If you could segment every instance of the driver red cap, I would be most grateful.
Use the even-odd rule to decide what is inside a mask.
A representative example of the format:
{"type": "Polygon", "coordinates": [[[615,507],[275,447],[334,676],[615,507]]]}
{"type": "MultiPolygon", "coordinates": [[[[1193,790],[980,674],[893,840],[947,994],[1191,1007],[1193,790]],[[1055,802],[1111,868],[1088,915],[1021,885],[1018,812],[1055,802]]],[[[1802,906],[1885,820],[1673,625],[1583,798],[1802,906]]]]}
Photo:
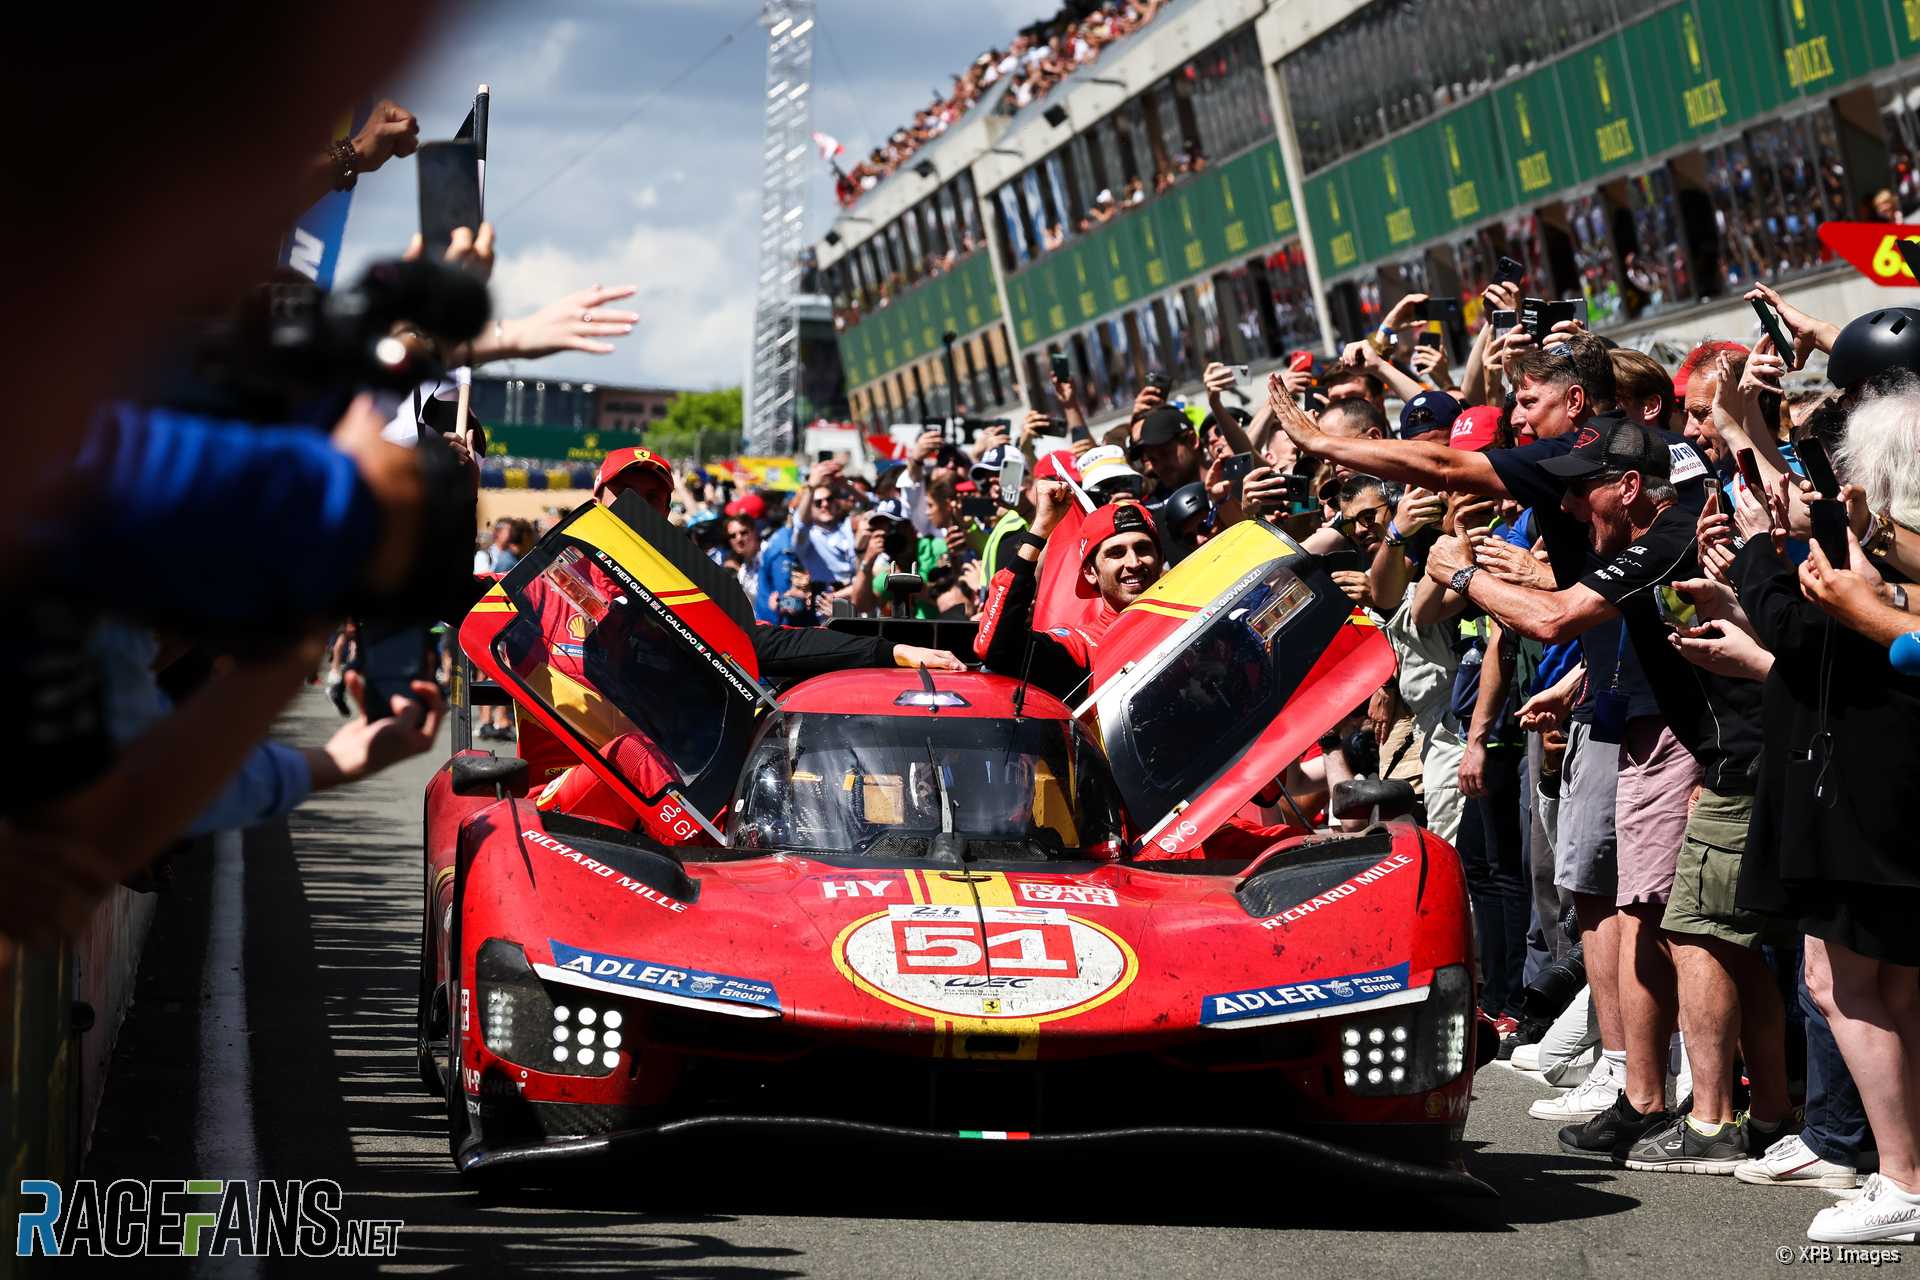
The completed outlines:
{"type": "MultiPolygon", "coordinates": [[[[1143,504],[1129,500],[1123,500],[1099,507],[1085,517],[1080,529],[1078,549],[1078,564],[1083,567],[1108,539],[1124,533],[1145,532],[1159,547],[1160,539],[1156,525],[1151,514],[1143,504]]],[[[1097,588],[1086,582],[1084,575],[1075,574],[1074,587],[1076,595],[1082,598],[1092,598],[1098,594],[1097,588]]]]}
{"type": "Polygon", "coordinates": [[[671,484],[673,477],[672,468],[667,461],[646,448],[628,447],[610,451],[599,466],[593,488],[596,498],[610,482],[627,470],[637,467],[652,469],[671,484]]]}

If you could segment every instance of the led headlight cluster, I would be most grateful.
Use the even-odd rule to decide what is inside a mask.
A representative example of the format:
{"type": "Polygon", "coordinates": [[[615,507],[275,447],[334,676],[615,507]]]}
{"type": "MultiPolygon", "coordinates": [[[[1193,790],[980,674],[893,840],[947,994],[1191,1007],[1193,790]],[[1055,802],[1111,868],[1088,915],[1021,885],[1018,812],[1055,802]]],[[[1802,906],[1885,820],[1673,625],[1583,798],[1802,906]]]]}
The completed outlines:
{"type": "Polygon", "coordinates": [[[533,971],[519,945],[492,938],[482,946],[476,965],[477,1010],[485,1043],[493,1052],[517,1064],[553,1074],[603,1077],[621,1065],[626,1016],[613,998],[546,984],[533,971]],[[578,1001],[584,995],[591,1003],[578,1001]]]}
{"type": "Polygon", "coordinates": [[[1403,1005],[1345,1020],[1339,1035],[1342,1084],[1355,1093],[1365,1095],[1403,1095],[1430,1091],[1456,1079],[1465,1068],[1470,980],[1465,967],[1453,966],[1436,970],[1426,998],[1418,1004],[1403,1005]]]}
{"type": "Polygon", "coordinates": [[[624,1016],[619,1009],[599,1009],[586,1005],[555,1005],[552,1012],[553,1021],[551,1059],[558,1069],[570,1064],[582,1068],[600,1067],[609,1072],[619,1066],[624,1016]]]}

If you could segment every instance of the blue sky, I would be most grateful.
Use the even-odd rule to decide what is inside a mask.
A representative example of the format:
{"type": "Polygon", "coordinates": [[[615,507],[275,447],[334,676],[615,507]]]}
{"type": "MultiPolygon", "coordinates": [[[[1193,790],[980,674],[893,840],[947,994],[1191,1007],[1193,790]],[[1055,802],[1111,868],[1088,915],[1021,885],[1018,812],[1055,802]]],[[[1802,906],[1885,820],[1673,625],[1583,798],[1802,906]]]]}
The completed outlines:
{"type": "MultiPolygon", "coordinates": [[[[574,0],[540,5],[443,5],[439,29],[387,93],[421,117],[423,138],[448,137],[460,123],[477,82],[490,82],[493,98],[486,199],[501,245],[493,284],[497,311],[512,316],[591,283],[634,283],[641,322],[611,356],[559,355],[536,366],[546,377],[689,387],[733,385],[744,377],[754,284],[765,47],[756,0],[574,0]],[[640,101],[650,90],[672,79],[732,31],[737,38],[676,89],[640,101]],[[548,185],[545,180],[638,106],[640,114],[548,185]]],[[[1005,45],[1019,27],[1058,8],[1049,0],[977,0],[939,5],[911,0],[818,0],[812,128],[836,136],[856,155],[902,122],[985,48],[1005,45]]],[[[396,161],[361,181],[355,195],[340,267],[348,279],[370,260],[401,251],[417,223],[417,181],[411,159],[396,161]]],[[[832,212],[830,181],[824,164],[809,196],[809,236],[824,230],[832,212]]]]}

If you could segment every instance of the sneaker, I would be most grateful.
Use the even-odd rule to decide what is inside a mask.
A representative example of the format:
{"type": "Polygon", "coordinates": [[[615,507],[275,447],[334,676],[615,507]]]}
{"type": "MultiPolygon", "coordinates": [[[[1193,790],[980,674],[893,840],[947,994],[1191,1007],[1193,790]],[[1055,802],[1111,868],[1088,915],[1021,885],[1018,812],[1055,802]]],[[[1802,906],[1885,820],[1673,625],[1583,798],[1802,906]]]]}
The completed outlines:
{"type": "Polygon", "coordinates": [[[1649,1133],[1629,1149],[1624,1166],[1630,1170],[1713,1175],[1730,1175],[1747,1160],[1744,1125],[1737,1121],[1723,1124],[1711,1135],[1701,1134],[1686,1116],[1676,1117],[1667,1126],[1649,1133]]]}
{"type": "Polygon", "coordinates": [[[1743,1162],[1734,1169],[1734,1177],[1741,1182],[1755,1185],[1800,1186],[1837,1189],[1851,1189],[1859,1185],[1860,1177],[1858,1170],[1822,1158],[1812,1151],[1797,1133],[1777,1139],[1761,1156],[1743,1162]]]}
{"type": "Polygon", "coordinates": [[[1638,1112],[1621,1092],[1610,1107],[1581,1124],[1566,1126],[1558,1135],[1562,1150],[1575,1155],[1600,1155],[1620,1159],[1642,1138],[1670,1124],[1674,1118],[1670,1112],[1660,1110],[1644,1113],[1638,1112]]]}
{"type": "Polygon", "coordinates": [[[1620,1095],[1622,1086],[1602,1059],[1579,1085],[1557,1096],[1536,1101],[1529,1107],[1529,1115],[1537,1119],[1576,1123],[1590,1119],[1608,1110],[1620,1095]]]}
{"type": "Polygon", "coordinates": [[[1517,1069],[1538,1072],[1540,1060],[1540,1045],[1536,1043],[1524,1043],[1516,1046],[1509,1058],[1511,1065],[1517,1069]]]}
{"type": "Polygon", "coordinates": [[[1859,1195],[1821,1210],[1807,1229],[1809,1240],[1826,1243],[1847,1243],[1886,1240],[1912,1241],[1920,1224],[1920,1196],[1905,1192],[1879,1174],[1869,1175],[1859,1195]]]}

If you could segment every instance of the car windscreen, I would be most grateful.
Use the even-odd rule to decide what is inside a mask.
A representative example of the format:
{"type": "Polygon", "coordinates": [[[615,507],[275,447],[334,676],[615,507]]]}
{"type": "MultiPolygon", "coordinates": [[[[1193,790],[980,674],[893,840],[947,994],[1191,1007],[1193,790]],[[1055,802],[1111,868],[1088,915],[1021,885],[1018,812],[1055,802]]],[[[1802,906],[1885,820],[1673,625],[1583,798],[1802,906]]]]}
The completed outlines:
{"type": "Polygon", "coordinates": [[[495,657],[528,694],[540,701],[626,777],[641,795],[653,799],[669,787],[693,784],[712,765],[726,734],[729,717],[740,714],[723,675],[675,629],[672,616],[641,592],[617,582],[582,545],[565,545],[541,573],[510,591],[518,616],[495,639],[495,657]]]}
{"type": "Polygon", "coordinates": [[[1079,860],[1086,847],[1120,835],[1118,805],[1100,748],[1078,724],[1060,719],[810,714],[790,714],[769,727],[751,754],[743,778],[733,832],[734,847],[832,852],[884,859],[929,857],[939,843],[965,842],[968,856],[985,861],[1079,860]]]}
{"type": "Polygon", "coordinates": [[[1199,791],[1233,762],[1278,715],[1349,610],[1345,600],[1323,596],[1290,568],[1277,563],[1241,589],[1208,620],[1136,678],[1117,709],[1102,708],[1103,729],[1115,779],[1129,811],[1139,823],[1150,823],[1199,791]]]}

